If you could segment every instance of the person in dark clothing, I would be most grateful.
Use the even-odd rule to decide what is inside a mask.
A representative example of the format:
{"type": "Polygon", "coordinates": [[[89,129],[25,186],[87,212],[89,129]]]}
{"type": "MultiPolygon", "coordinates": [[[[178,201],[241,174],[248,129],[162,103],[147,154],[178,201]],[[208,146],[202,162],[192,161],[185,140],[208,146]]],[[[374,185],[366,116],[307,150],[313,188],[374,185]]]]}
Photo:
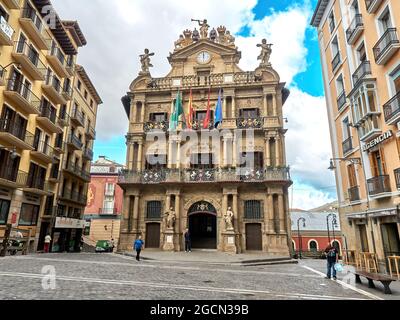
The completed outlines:
{"type": "Polygon", "coordinates": [[[138,238],[139,239],[136,239],[133,246],[136,251],[137,255],[136,256],[136,260],[139,261],[140,261],[140,254],[143,248],[144,242],[141,238],[140,234],[138,238]]]}
{"type": "Polygon", "coordinates": [[[337,280],[336,273],[335,265],[338,261],[338,250],[333,246],[329,243],[325,250],[325,252],[327,260],[327,279],[331,279],[331,273],[332,275],[334,280],[337,280]]]}
{"type": "Polygon", "coordinates": [[[184,235],[185,241],[185,252],[191,252],[191,238],[190,233],[188,229],[186,229],[186,231],[184,235]]]}

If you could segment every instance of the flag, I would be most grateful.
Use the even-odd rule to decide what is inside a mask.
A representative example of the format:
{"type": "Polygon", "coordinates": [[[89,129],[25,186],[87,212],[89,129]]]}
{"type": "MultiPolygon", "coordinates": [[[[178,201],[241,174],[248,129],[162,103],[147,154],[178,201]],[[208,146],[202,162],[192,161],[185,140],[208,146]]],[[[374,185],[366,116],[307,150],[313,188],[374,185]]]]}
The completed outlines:
{"type": "Polygon", "coordinates": [[[221,88],[219,91],[218,100],[215,112],[214,123],[214,127],[217,128],[218,126],[222,121],[222,105],[221,88]]]}
{"type": "Polygon", "coordinates": [[[193,107],[193,102],[192,89],[190,89],[190,95],[188,107],[188,111],[186,124],[188,129],[192,129],[193,121],[193,112],[194,114],[193,107]]]}
{"type": "Polygon", "coordinates": [[[211,115],[210,104],[210,98],[211,86],[209,89],[208,97],[208,101],[206,117],[203,122],[203,129],[208,129],[210,124],[211,117],[210,113],[211,115]]]}
{"type": "Polygon", "coordinates": [[[183,114],[182,102],[180,92],[178,91],[176,98],[175,107],[174,105],[174,110],[170,118],[170,126],[169,130],[171,130],[173,131],[177,129],[179,118],[179,116],[183,114]]]}

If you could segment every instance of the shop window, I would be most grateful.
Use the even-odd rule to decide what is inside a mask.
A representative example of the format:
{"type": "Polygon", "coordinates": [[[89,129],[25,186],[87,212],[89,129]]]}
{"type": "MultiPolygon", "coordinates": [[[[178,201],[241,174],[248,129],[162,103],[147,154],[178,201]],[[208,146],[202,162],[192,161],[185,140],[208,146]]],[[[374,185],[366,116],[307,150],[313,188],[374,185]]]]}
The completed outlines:
{"type": "Polygon", "coordinates": [[[21,209],[19,221],[19,225],[24,226],[36,226],[38,218],[40,206],[36,205],[29,204],[23,203],[21,207],[21,209]]]}
{"type": "Polygon", "coordinates": [[[8,224],[7,223],[10,206],[10,201],[6,200],[0,199],[0,225],[8,224]]]}

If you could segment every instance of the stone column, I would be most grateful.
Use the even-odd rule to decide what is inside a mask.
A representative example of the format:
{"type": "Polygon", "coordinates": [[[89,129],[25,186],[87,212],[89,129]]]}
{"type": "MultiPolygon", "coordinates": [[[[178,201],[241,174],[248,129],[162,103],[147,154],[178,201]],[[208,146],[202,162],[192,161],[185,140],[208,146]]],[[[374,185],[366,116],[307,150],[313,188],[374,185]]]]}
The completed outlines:
{"type": "Polygon", "coordinates": [[[137,113],[137,101],[132,101],[131,106],[132,114],[131,118],[131,122],[136,123],[137,113]]]}
{"type": "Polygon", "coordinates": [[[131,226],[131,231],[136,232],[137,234],[138,230],[139,210],[139,195],[135,195],[134,197],[133,214],[133,218],[131,226]]]}
{"type": "Polygon", "coordinates": [[[280,166],[281,163],[280,158],[280,139],[279,135],[275,137],[275,141],[276,155],[276,166],[280,166]]]}
{"type": "Polygon", "coordinates": [[[137,170],[138,172],[142,171],[142,166],[143,150],[143,142],[139,141],[141,142],[138,142],[138,153],[137,166],[137,170]]]}
{"type": "Polygon", "coordinates": [[[224,169],[227,165],[227,159],[228,161],[227,156],[228,158],[227,151],[228,151],[227,148],[228,139],[225,137],[221,138],[223,139],[223,156],[222,167],[224,167],[224,169]]]}
{"type": "Polygon", "coordinates": [[[274,94],[272,95],[273,103],[273,116],[277,116],[277,105],[276,94],[274,94]]]}
{"type": "Polygon", "coordinates": [[[278,197],[279,216],[280,233],[286,233],[285,228],[285,208],[284,203],[283,194],[279,194],[278,197]]]}
{"type": "Polygon", "coordinates": [[[176,142],[177,146],[177,159],[176,168],[178,169],[180,168],[181,156],[181,145],[180,141],[177,140],[176,142]]]}
{"type": "Polygon", "coordinates": [[[181,232],[182,234],[181,227],[181,220],[180,201],[180,195],[179,193],[175,195],[175,209],[176,215],[175,230],[177,234],[176,239],[176,248],[179,252],[180,251],[181,245],[181,232]]]}
{"type": "Polygon", "coordinates": [[[236,108],[235,97],[236,96],[232,95],[232,118],[236,118],[236,108]]]}
{"type": "Polygon", "coordinates": [[[141,113],[140,120],[141,118],[141,123],[144,123],[145,113],[145,104],[143,100],[142,105],[141,113]]]}
{"type": "Polygon", "coordinates": [[[167,154],[168,160],[167,166],[170,170],[172,167],[172,144],[171,135],[168,140],[168,156],[167,154]]]}
{"type": "Polygon", "coordinates": [[[236,167],[237,163],[237,137],[235,134],[232,141],[232,166],[235,167],[236,167]]]}
{"type": "Polygon", "coordinates": [[[223,101],[223,119],[226,119],[227,117],[227,105],[226,98],[224,98],[223,101]]]}
{"type": "Polygon", "coordinates": [[[265,139],[265,159],[266,159],[265,163],[268,168],[271,164],[270,153],[270,142],[269,144],[270,138],[268,137],[266,138],[265,139]]]}
{"type": "Polygon", "coordinates": [[[269,194],[267,195],[268,211],[268,215],[269,221],[268,228],[269,232],[274,233],[275,231],[275,220],[274,209],[273,198],[273,194],[269,194]]]}
{"type": "Polygon", "coordinates": [[[268,97],[267,99],[268,95],[267,94],[263,94],[263,101],[264,113],[264,117],[267,117],[268,115],[268,103],[267,105],[268,97]]]}
{"type": "Polygon", "coordinates": [[[285,140],[285,135],[282,135],[281,140],[281,144],[282,156],[281,163],[284,167],[286,164],[286,156],[285,143],[286,145],[285,140]]]}
{"type": "Polygon", "coordinates": [[[235,232],[237,232],[239,231],[238,220],[238,195],[236,191],[234,194],[233,192],[233,205],[232,203],[233,208],[232,208],[234,215],[234,226],[235,232]]]}

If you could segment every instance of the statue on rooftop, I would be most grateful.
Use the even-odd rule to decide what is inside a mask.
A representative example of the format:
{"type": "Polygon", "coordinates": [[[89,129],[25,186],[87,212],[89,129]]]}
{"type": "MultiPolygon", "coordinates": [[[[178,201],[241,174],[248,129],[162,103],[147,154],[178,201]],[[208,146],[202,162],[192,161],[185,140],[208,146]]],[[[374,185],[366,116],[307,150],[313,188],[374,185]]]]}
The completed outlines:
{"type": "Polygon", "coordinates": [[[144,54],[140,55],[140,59],[142,71],[141,70],[140,74],[149,74],[149,68],[154,66],[151,63],[150,57],[155,55],[153,54],[155,53],[149,53],[149,49],[145,49],[144,52],[144,54]]]}
{"type": "Polygon", "coordinates": [[[197,21],[199,23],[200,29],[200,33],[201,39],[206,39],[208,36],[208,30],[210,26],[208,24],[206,19],[202,20],[204,21],[192,19],[192,21],[197,21]]]}
{"type": "Polygon", "coordinates": [[[257,59],[260,60],[261,60],[260,67],[264,67],[269,65],[270,64],[269,61],[272,51],[271,46],[272,48],[272,44],[267,44],[267,40],[266,39],[262,39],[262,43],[261,44],[257,44],[257,47],[261,47],[261,53],[257,59]]]}

